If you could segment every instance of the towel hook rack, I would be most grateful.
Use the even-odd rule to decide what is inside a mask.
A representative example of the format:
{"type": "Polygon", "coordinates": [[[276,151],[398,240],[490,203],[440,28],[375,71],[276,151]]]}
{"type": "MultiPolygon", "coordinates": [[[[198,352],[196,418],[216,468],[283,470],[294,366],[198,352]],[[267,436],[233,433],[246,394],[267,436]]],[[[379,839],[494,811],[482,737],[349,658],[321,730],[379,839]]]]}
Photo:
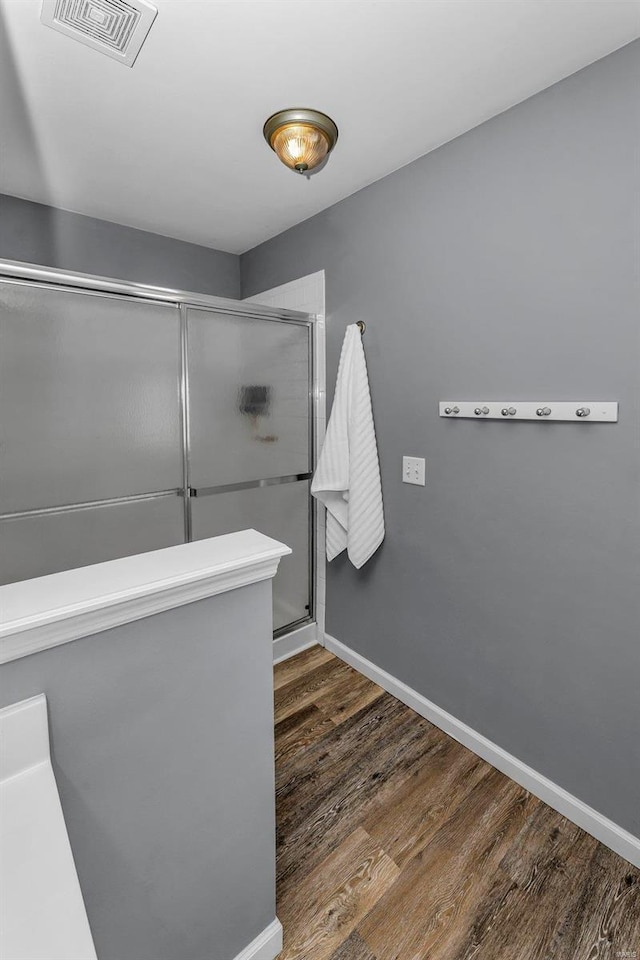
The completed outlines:
{"type": "Polygon", "coordinates": [[[495,419],[504,422],[520,420],[534,420],[540,422],[572,421],[577,423],[618,422],[618,401],[580,401],[549,401],[541,405],[531,401],[500,401],[488,402],[477,401],[441,402],[439,406],[439,415],[454,419],[469,418],[482,420],[495,419]]]}
{"type": "Polygon", "coordinates": [[[360,331],[361,335],[364,335],[366,328],[366,323],[361,320],[356,322],[356,324],[358,327],[360,331]]]}

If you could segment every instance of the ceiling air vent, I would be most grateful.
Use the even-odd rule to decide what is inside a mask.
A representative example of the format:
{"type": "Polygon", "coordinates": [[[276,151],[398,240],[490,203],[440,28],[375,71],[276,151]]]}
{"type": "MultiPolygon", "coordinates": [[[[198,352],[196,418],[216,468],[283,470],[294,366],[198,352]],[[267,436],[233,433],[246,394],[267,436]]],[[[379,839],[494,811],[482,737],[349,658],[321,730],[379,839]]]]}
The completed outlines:
{"type": "Polygon", "coordinates": [[[147,0],[43,0],[41,16],[42,23],[90,47],[127,65],[132,66],[152,25],[157,13],[157,8],[147,0]]]}

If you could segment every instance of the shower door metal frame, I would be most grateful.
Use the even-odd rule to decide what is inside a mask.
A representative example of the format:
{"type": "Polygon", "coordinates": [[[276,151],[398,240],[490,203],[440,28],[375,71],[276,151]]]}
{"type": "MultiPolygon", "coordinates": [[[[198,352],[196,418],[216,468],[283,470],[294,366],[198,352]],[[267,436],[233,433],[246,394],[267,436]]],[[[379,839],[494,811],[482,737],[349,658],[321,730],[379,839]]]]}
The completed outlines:
{"type": "MultiPolygon", "coordinates": [[[[314,350],[313,325],[315,318],[309,314],[283,309],[264,308],[268,315],[263,314],[263,307],[230,311],[226,305],[230,303],[236,305],[239,301],[228,301],[216,298],[210,298],[216,302],[215,308],[209,303],[185,301],[180,305],[181,312],[183,363],[184,370],[182,385],[185,400],[183,418],[185,432],[183,445],[184,463],[185,539],[190,543],[192,528],[192,500],[219,493],[251,489],[307,480],[311,480],[314,470],[315,429],[314,350]],[[215,312],[254,319],[264,319],[308,327],[308,449],[307,460],[310,470],[301,473],[195,488],[191,485],[191,445],[189,426],[188,313],[190,309],[208,312],[215,312]]],[[[308,531],[309,561],[308,614],[274,631],[274,639],[297,629],[315,618],[315,551],[316,501],[309,495],[308,531]]]]}
{"type": "MultiPolygon", "coordinates": [[[[39,265],[0,259],[0,280],[31,287],[48,288],[124,300],[135,300],[173,305],[178,308],[179,340],[179,373],[178,394],[180,421],[182,464],[182,487],[174,489],[20,511],[0,514],[0,520],[79,510],[106,505],[153,499],[175,495],[183,497],[185,542],[192,542],[191,499],[199,494],[190,485],[189,387],[187,310],[192,307],[234,316],[306,326],[308,330],[309,368],[309,473],[247,481],[206,489],[210,492],[266,486],[311,478],[315,466],[314,451],[315,447],[316,393],[314,386],[314,343],[313,328],[316,316],[298,311],[274,308],[170,288],[165,288],[45,267],[39,265]]],[[[313,497],[309,497],[309,614],[275,631],[273,637],[279,637],[315,619],[315,546],[316,504],[313,497]]]]}

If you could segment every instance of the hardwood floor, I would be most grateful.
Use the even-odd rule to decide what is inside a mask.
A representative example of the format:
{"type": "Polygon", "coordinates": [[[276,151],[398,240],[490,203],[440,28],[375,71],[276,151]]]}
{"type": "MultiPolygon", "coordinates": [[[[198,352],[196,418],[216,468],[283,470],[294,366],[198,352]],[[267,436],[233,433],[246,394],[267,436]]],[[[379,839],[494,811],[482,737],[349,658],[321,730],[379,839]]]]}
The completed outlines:
{"type": "Polygon", "coordinates": [[[276,759],[278,839],[278,915],[284,927],[284,948],[279,960],[640,960],[640,871],[321,647],[314,647],[275,667],[276,759]]]}

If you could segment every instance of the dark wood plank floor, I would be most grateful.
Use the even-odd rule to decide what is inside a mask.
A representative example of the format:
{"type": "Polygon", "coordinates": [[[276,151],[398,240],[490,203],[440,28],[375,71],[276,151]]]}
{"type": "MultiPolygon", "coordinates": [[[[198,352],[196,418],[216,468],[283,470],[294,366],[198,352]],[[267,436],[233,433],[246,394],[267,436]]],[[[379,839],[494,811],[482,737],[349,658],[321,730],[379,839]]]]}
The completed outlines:
{"type": "Polygon", "coordinates": [[[278,915],[284,926],[284,960],[640,960],[640,871],[615,854],[390,695],[320,647],[315,647],[275,667],[276,749],[278,842],[278,915]]]}

